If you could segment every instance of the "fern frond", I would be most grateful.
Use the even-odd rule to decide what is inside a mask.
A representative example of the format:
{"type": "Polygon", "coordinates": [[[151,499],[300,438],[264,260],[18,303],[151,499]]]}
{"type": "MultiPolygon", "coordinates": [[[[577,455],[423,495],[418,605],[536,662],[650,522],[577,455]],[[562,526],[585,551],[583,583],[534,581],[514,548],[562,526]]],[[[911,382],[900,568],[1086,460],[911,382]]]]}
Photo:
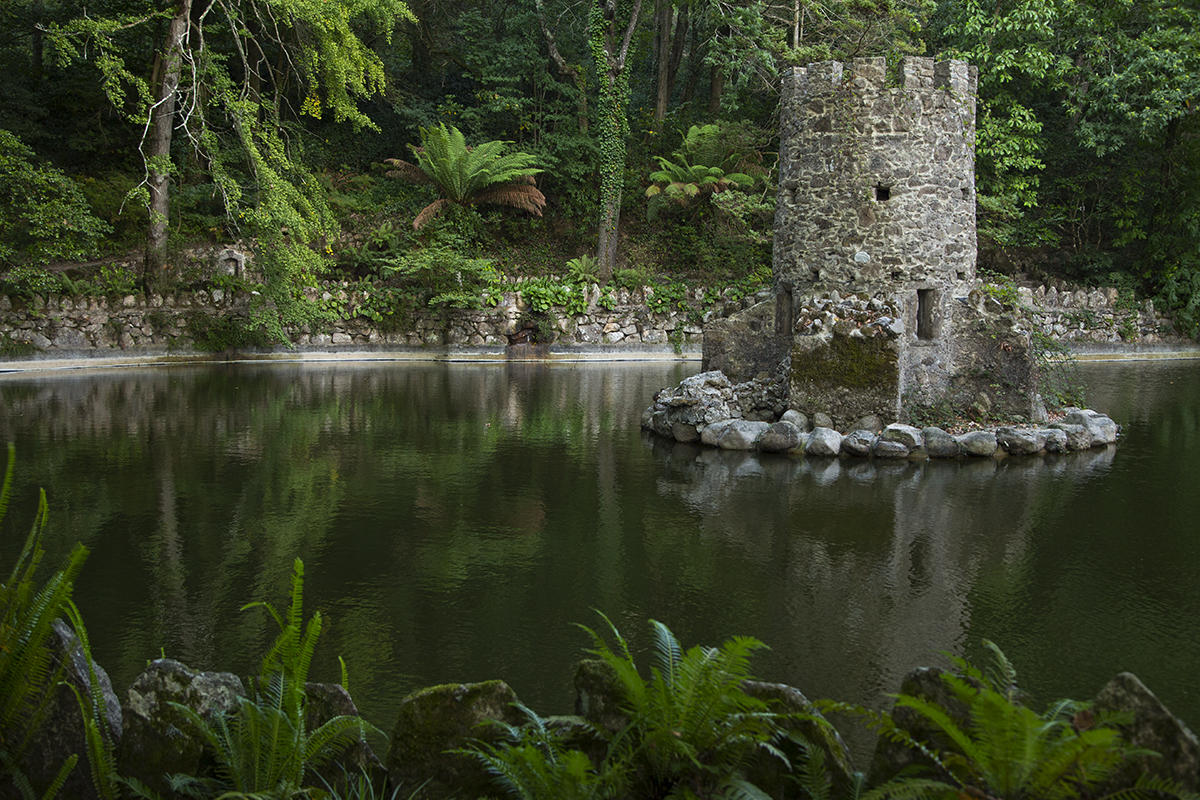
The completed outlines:
{"type": "Polygon", "coordinates": [[[380,730],[360,717],[347,715],[340,715],[330,719],[305,737],[303,755],[307,768],[312,770],[319,769],[333,759],[348,746],[363,740],[368,730],[378,734],[383,734],[380,730]]]}
{"type": "Polygon", "coordinates": [[[887,782],[866,792],[861,796],[861,800],[958,800],[963,797],[972,797],[968,794],[965,794],[956,786],[938,780],[902,777],[887,782]]]}
{"type": "Polygon", "coordinates": [[[667,626],[658,620],[651,619],[650,623],[654,636],[655,666],[668,684],[673,685],[676,679],[676,669],[682,659],[682,650],[677,639],[667,626]]]}
{"type": "Polygon", "coordinates": [[[444,198],[440,198],[427,205],[416,217],[413,222],[413,226],[414,230],[419,229],[437,217],[447,208],[451,205],[451,200],[444,198]]]}
{"type": "Polygon", "coordinates": [[[832,780],[828,772],[825,757],[825,753],[822,748],[809,745],[804,750],[804,755],[797,778],[802,789],[811,800],[831,800],[832,780]]]}
{"type": "Polygon", "coordinates": [[[721,787],[720,796],[726,800],[772,800],[771,796],[756,785],[739,776],[733,776],[726,779],[721,787]]]}
{"type": "Polygon", "coordinates": [[[1017,691],[1017,673],[1016,669],[997,644],[987,639],[983,639],[982,644],[991,654],[992,660],[984,671],[984,675],[991,687],[1003,694],[1011,700],[1015,699],[1017,691]]]}
{"type": "Polygon", "coordinates": [[[546,203],[546,199],[543,193],[534,186],[520,183],[499,186],[485,190],[476,195],[474,200],[475,204],[492,204],[503,205],[526,211],[536,216],[542,216],[546,203]]]}
{"type": "Polygon", "coordinates": [[[399,178],[414,183],[431,183],[432,180],[418,165],[402,160],[393,158],[385,159],[384,163],[393,168],[384,172],[387,177],[399,178]]]}

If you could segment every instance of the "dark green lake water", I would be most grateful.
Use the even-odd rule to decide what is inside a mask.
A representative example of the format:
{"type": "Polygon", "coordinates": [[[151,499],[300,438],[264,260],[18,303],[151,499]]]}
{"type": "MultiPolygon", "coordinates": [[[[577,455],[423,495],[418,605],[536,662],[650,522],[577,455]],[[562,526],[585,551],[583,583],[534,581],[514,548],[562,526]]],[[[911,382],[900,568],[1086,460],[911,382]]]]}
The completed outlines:
{"type": "Polygon", "coordinates": [[[983,636],[1001,644],[1038,702],[1061,696],[1090,697],[1115,672],[1131,669],[1192,724],[1200,723],[1200,523],[1200,362],[1084,365],[1091,403],[1125,426],[1126,438],[1115,448],[1055,458],[889,465],[734,455],[652,440],[638,430],[639,415],[655,391],[697,370],[695,364],[487,365],[433,364],[235,365],[0,377],[0,438],[17,442],[19,482],[0,545],[6,565],[31,516],[38,486],[46,487],[51,507],[50,550],[60,556],[78,539],[93,550],[76,592],[98,656],[120,690],[160,652],[201,668],[251,672],[272,632],[263,612],[237,610],[254,599],[283,603],[293,556],[307,564],[306,601],[329,616],[313,677],[337,678],[336,655],[346,656],[353,694],[371,719],[389,729],[398,700],[412,688],[437,682],[503,678],[543,714],[569,710],[571,667],[587,640],[571,623],[597,623],[592,609],[603,609],[637,642],[649,615],[667,622],[686,644],[750,633],[772,646],[756,663],[760,675],[800,686],[808,695],[879,704],[912,666],[941,662],[940,651],[974,654],[983,636]]]}

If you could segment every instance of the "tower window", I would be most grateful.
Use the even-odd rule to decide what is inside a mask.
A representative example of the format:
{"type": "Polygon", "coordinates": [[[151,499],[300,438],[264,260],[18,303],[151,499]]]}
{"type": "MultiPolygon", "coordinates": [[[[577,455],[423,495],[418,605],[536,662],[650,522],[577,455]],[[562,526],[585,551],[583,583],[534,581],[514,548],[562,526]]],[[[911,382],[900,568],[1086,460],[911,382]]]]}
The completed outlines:
{"type": "Polygon", "coordinates": [[[890,198],[891,190],[891,186],[885,186],[881,184],[877,184],[874,189],[874,196],[876,201],[888,201],[890,198]]]}
{"type": "Polygon", "coordinates": [[[918,339],[925,340],[930,340],[934,338],[934,310],[937,300],[937,291],[932,289],[918,289],[917,294],[917,321],[916,330],[918,339]]]}

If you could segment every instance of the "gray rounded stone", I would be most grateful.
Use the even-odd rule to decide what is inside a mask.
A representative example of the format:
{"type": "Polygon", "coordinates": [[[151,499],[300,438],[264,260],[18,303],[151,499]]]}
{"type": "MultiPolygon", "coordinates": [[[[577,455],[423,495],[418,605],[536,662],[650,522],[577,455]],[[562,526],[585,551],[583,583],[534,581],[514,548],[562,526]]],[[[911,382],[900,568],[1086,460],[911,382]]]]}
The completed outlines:
{"type": "Polygon", "coordinates": [[[196,775],[205,759],[204,738],[172,703],[187,706],[211,724],[220,716],[232,713],[237,707],[237,698],[246,693],[241,680],[231,673],[198,672],[172,659],[159,659],[150,663],[129,688],[123,708],[124,735],[118,749],[118,764],[121,775],[137,778],[160,791],[167,791],[164,775],[175,773],[196,775]]]}
{"type": "Polygon", "coordinates": [[[1200,785],[1200,741],[1187,725],[1169,711],[1165,705],[1132,673],[1125,672],[1118,675],[1100,690],[1094,704],[1096,712],[1120,713],[1129,718],[1118,725],[1126,742],[1143,752],[1122,766],[1113,782],[1113,788],[1128,786],[1142,774],[1165,778],[1179,783],[1185,791],[1194,792],[1200,785]]]}
{"type": "Polygon", "coordinates": [[[1011,455],[1026,455],[1038,453],[1045,448],[1045,438],[1038,435],[1038,431],[1030,429],[1018,428],[1005,426],[996,430],[996,437],[998,445],[1011,455]]]}
{"type": "Polygon", "coordinates": [[[883,430],[884,424],[881,418],[877,415],[873,414],[869,414],[857,420],[850,426],[852,430],[866,430],[874,433],[878,433],[883,430]]]}
{"type": "Polygon", "coordinates": [[[803,432],[808,430],[809,426],[809,421],[807,416],[803,413],[794,409],[789,409],[783,413],[780,419],[781,422],[788,422],[803,432]]]}
{"type": "Polygon", "coordinates": [[[768,423],[760,421],[739,420],[731,420],[717,441],[717,446],[726,450],[749,450],[754,449],[758,440],[770,426],[768,423]]]}
{"type": "Polygon", "coordinates": [[[834,428],[833,420],[829,414],[824,412],[816,412],[812,418],[812,422],[814,429],[818,427],[822,427],[830,429],[834,428]]]}
{"type": "Polygon", "coordinates": [[[850,456],[865,457],[869,455],[876,438],[876,434],[870,430],[860,429],[852,432],[843,438],[840,451],[850,456]]]}
{"type": "Polygon", "coordinates": [[[891,459],[894,458],[906,458],[909,454],[910,448],[902,442],[893,440],[885,439],[881,437],[875,441],[873,449],[873,455],[877,458],[891,459]]]}
{"type": "Polygon", "coordinates": [[[1086,426],[1059,422],[1051,425],[1051,429],[1062,431],[1066,439],[1068,451],[1086,450],[1092,446],[1093,436],[1086,426]]]}
{"type": "Polygon", "coordinates": [[[993,431],[983,430],[981,431],[973,431],[959,435],[957,441],[966,455],[985,457],[994,455],[998,447],[996,436],[993,431]]]}
{"type": "Polygon", "coordinates": [[[1064,453],[1070,451],[1066,434],[1063,430],[1057,429],[1043,429],[1038,432],[1045,437],[1045,448],[1048,453],[1064,453]]]}
{"type": "Polygon", "coordinates": [[[700,437],[698,432],[695,426],[681,422],[675,422],[671,424],[671,435],[677,441],[685,443],[689,443],[698,441],[700,437]]]}
{"type": "Polygon", "coordinates": [[[805,448],[805,454],[816,456],[837,456],[840,450],[843,437],[838,431],[822,426],[814,429],[805,448]]]}
{"type": "Polygon", "coordinates": [[[729,419],[717,422],[707,425],[700,430],[700,438],[702,443],[709,446],[718,446],[718,442],[723,433],[737,420],[729,419]]]}
{"type": "Polygon", "coordinates": [[[959,443],[953,435],[938,427],[927,427],[922,429],[925,449],[930,458],[950,458],[957,457],[961,451],[959,443]]]}
{"type": "Polygon", "coordinates": [[[920,429],[913,426],[899,423],[894,423],[886,426],[880,435],[880,440],[901,443],[909,450],[923,446],[924,440],[920,429]]]}
{"type": "Polygon", "coordinates": [[[790,451],[802,445],[804,438],[803,432],[791,422],[782,420],[769,426],[758,441],[758,447],[761,451],[780,453],[790,451]]]}
{"type": "Polygon", "coordinates": [[[1069,411],[1062,422],[1068,424],[1081,425],[1087,428],[1092,438],[1092,445],[1107,444],[1115,442],[1119,435],[1119,428],[1111,418],[1090,409],[1075,409],[1069,411]]]}

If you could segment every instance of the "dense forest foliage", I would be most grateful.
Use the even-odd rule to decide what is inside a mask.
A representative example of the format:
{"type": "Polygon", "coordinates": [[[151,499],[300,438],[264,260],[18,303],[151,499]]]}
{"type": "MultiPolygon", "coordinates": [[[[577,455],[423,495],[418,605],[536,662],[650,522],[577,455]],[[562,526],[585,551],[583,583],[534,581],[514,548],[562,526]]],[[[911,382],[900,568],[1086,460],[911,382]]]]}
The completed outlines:
{"type": "Polygon", "coordinates": [[[320,276],[363,281],[460,305],[505,275],[541,275],[578,281],[724,284],[768,279],[780,71],[819,59],[885,55],[893,66],[906,54],[964,57],[980,67],[977,158],[981,244],[990,261],[1088,282],[1112,283],[1169,304],[1193,333],[1200,319],[1200,8],[1194,0],[636,0],[101,0],[9,0],[0,14],[0,266],[4,291],[17,294],[76,288],[162,288],[188,281],[180,253],[198,243],[243,240],[256,251],[263,293],[273,312],[258,321],[270,330],[321,315],[299,290],[320,276]],[[118,254],[144,253],[138,274],[112,266],[118,254]]]}

